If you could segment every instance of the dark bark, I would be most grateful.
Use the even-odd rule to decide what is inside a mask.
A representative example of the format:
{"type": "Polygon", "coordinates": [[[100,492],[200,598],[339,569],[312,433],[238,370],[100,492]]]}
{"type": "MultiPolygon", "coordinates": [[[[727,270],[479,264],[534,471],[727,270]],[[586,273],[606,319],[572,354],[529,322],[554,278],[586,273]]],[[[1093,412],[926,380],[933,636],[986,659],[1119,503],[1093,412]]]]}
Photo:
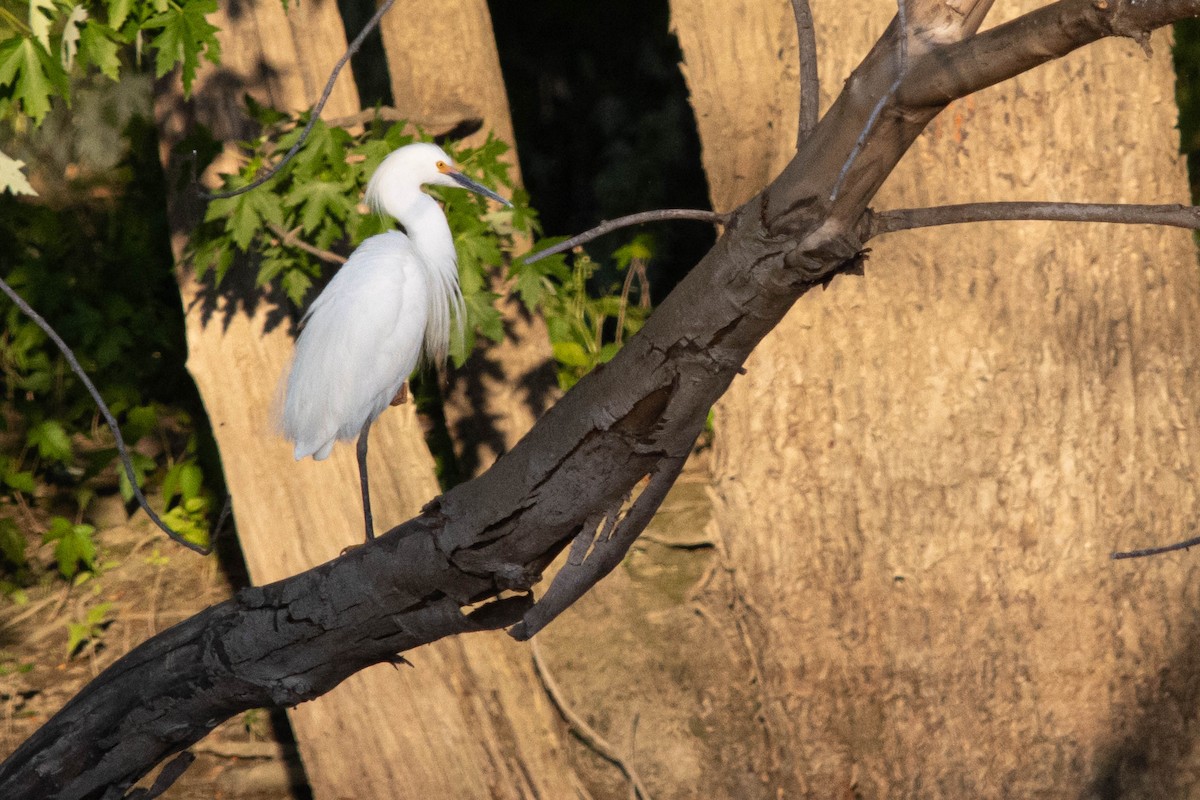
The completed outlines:
{"type": "MultiPolygon", "coordinates": [[[[916,75],[950,76],[977,56],[968,44],[913,57],[910,76],[897,93],[895,23],[850,78],[842,94],[779,178],[732,215],[723,236],[612,362],[589,375],[553,407],[518,445],[484,474],[429,503],[421,515],[336,561],[266,587],[249,589],[149,640],[104,672],[0,766],[0,796],[7,798],[101,798],[111,787],[122,792],[164,758],[185,748],[233,713],[265,705],[291,705],[316,697],[359,669],[448,635],[533,621],[527,596],[497,600],[503,593],[529,590],[555,555],[624,500],[664,460],[686,458],[713,402],[723,393],[753,348],[804,292],[862,264],[857,229],[875,191],[941,105],[935,105],[975,88],[960,81],[952,92],[923,93],[910,87],[916,75]],[[859,136],[873,116],[877,121],[859,148],[859,136]],[[900,106],[903,97],[922,97],[917,106],[900,106]]],[[[1110,0],[1104,13],[1092,2],[1066,1],[1055,5],[1064,36],[1028,34],[1070,50],[1090,39],[1164,24],[1200,12],[1200,1],[1137,5],[1110,0]]],[[[1026,52],[1015,43],[994,56],[1017,72],[1026,52]]],[[[981,86],[1004,69],[982,69],[981,86]]]]}

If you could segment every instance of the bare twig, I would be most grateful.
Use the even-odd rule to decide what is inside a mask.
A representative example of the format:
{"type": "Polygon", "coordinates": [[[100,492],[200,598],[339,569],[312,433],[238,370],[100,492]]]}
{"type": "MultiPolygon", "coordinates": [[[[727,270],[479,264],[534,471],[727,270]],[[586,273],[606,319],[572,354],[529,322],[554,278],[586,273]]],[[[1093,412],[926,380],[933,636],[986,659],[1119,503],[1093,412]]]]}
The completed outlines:
{"type": "Polygon", "coordinates": [[[632,789],[641,800],[652,800],[636,770],[617,753],[614,747],[570,707],[557,683],[543,660],[537,639],[533,639],[529,641],[534,669],[548,696],[567,724],[572,733],[601,757],[615,765],[625,775],[632,789]]]}
{"type": "Polygon", "coordinates": [[[1164,546],[1127,551],[1117,552],[1110,555],[1113,560],[1129,559],[1146,557],[1163,554],[1180,550],[1187,550],[1194,546],[1200,545],[1200,537],[1194,538],[1164,546]]]}
{"type": "Polygon", "coordinates": [[[97,406],[114,437],[117,449],[135,498],[151,520],[173,540],[187,548],[203,555],[209,554],[212,550],[189,541],[167,525],[151,507],[138,485],[136,474],[118,423],[93,383],[80,365],[72,350],[62,339],[50,324],[39,314],[4,281],[0,279],[0,289],[11,299],[21,312],[29,318],[53,341],[65,358],[72,372],[79,378],[97,406]]]}
{"type": "Polygon", "coordinates": [[[800,94],[799,123],[797,141],[798,148],[817,124],[819,115],[820,91],[818,69],[818,57],[814,22],[808,0],[791,0],[796,23],[799,50],[800,94]]]}
{"type": "Polygon", "coordinates": [[[211,200],[229,198],[249,191],[262,185],[276,175],[296,154],[306,141],[322,110],[330,97],[339,74],[351,57],[358,51],[366,37],[377,27],[384,14],[391,8],[395,0],[384,0],[376,12],[350,44],[335,65],[323,91],[310,113],[308,121],[298,139],[278,162],[245,186],[223,192],[209,193],[200,193],[204,199],[211,200]]]}
{"type": "Polygon", "coordinates": [[[656,221],[683,220],[694,220],[708,222],[715,224],[726,224],[730,215],[697,209],[663,209],[654,211],[641,212],[625,216],[609,221],[605,221],[591,229],[551,247],[525,257],[524,264],[531,264],[546,257],[567,251],[621,228],[656,221]]]}
{"type": "Polygon", "coordinates": [[[1163,225],[1191,229],[1200,229],[1200,207],[1174,204],[1153,205],[1036,202],[983,202],[868,213],[865,218],[863,241],[884,234],[932,226],[990,221],[1037,221],[1092,222],[1163,225]]]}
{"type": "Polygon", "coordinates": [[[635,276],[639,279],[639,306],[644,309],[650,308],[649,285],[644,259],[638,258],[633,258],[627,269],[620,297],[618,314],[616,324],[615,342],[619,346],[623,341],[625,320],[632,283],[635,276]]]}
{"type": "Polygon", "coordinates": [[[297,236],[300,227],[289,231],[274,223],[269,223],[268,227],[279,239],[282,244],[297,248],[329,263],[343,264],[348,260],[339,254],[318,248],[304,241],[297,236]]]}

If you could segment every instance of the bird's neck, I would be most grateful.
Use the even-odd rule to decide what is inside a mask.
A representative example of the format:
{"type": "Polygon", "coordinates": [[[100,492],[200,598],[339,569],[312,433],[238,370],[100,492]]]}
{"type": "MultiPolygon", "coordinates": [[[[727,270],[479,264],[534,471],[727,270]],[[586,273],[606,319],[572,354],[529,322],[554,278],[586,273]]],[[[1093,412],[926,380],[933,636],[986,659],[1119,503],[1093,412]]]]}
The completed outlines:
{"type": "Polygon", "coordinates": [[[452,234],[443,211],[436,201],[430,196],[418,191],[406,199],[401,208],[387,209],[403,226],[407,235],[428,264],[440,272],[445,271],[457,278],[456,255],[452,234]]]}
{"type": "Polygon", "coordinates": [[[429,300],[429,314],[424,339],[425,356],[432,364],[439,365],[445,362],[451,343],[452,336],[461,341],[465,319],[465,311],[458,281],[457,256],[451,231],[444,212],[433,198],[419,191],[404,202],[385,209],[399,221],[430,272],[426,277],[429,300]]]}

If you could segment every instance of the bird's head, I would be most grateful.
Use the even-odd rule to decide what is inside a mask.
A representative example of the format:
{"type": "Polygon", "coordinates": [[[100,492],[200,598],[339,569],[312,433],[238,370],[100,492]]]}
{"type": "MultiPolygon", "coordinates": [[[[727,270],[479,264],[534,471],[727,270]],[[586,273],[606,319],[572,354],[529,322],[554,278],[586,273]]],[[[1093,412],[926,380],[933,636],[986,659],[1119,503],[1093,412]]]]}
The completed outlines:
{"type": "Polygon", "coordinates": [[[414,143],[397,149],[383,160],[370,179],[366,191],[366,201],[375,209],[399,218],[404,208],[411,202],[413,193],[419,192],[421,186],[430,185],[464,188],[495,200],[507,206],[512,206],[510,202],[495,192],[463,175],[443,149],[432,143],[414,143]]]}

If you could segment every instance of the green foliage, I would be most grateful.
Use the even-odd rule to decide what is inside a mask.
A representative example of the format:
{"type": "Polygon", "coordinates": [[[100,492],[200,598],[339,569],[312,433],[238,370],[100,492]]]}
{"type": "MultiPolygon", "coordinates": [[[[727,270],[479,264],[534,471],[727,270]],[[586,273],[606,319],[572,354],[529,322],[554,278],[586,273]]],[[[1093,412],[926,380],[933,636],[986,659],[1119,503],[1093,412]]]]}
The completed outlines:
{"type": "MultiPolygon", "coordinates": [[[[162,198],[165,194],[152,127],[140,116],[149,112],[150,79],[130,75],[116,85],[105,80],[77,84],[72,114],[59,104],[39,127],[10,142],[38,167],[39,186],[50,187],[36,204],[0,194],[0,274],[56,328],[73,350],[117,418],[127,443],[144,445],[132,451],[136,482],[147,490],[160,481],[173,483],[163,500],[165,512],[193,541],[205,540],[209,493],[197,485],[200,472],[194,426],[181,404],[195,404],[194,389],[183,367],[186,350],[162,198]]],[[[118,465],[114,440],[99,418],[93,401],[44,332],[5,299],[0,299],[0,427],[4,432],[0,463],[0,495],[26,495],[20,501],[62,514],[64,502],[83,510],[94,496],[119,490],[128,503],[133,489],[118,465]]],[[[54,546],[55,573],[68,580],[87,574],[96,566],[91,533],[57,518],[45,540],[54,546]]],[[[0,523],[0,589],[12,598],[47,568],[41,562],[8,557],[19,549],[0,523]]]]}
{"type": "MultiPolygon", "coordinates": [[[[431,189],[442,202],[455,238],[466,315],[466,338],[451,350],[455,362],[461,364],[480,335],[498,342],[504,335],[502,318],[495,306],[494,276],[507,280],[526,307],[547,317],[562,384],[568,387],[591,368],[612,358],[624,337],[636,332],[644,319],[648,296],[643,286],[641,307],[629,308],[618,283],[600,281],[599,265],[580,253],[571,267],[561,255],[526,265],[513,252],[539,232],[537,217],[522,189],[513,190],[508,165],[502,160],[508,145],[491,137],[478,148],[446,146],[447,151],[465,172],[486,185],[508,187],[514,207],[500,208],[472,192],[431,189]]],[[[275,282],[298,307],[307,304],[329,267],[300,244],[323,251],[348,252],[368,237],[389,229],[391,222],[358,207],[368,177],[389,152],[424,136],[401,123],[388,125],[376,120],[359,135],[317,121],[307,142],[287,169],[256,190],[210,203],[204,224],[195,232],[189,249],[198,272],[221,280],[234,262],[234,252],[253,257],[259,286],[275,282]]],[[[243,143],[244,163],[238,174],[224,176],[224,189],[243,187],[294,143],[306,117],[291,118],[248,101],[251,115],[263,126],[261,136],[243,143]]],[[[619,253],[616,266],[618,273],[651,257],[649,240],[640,238],[619,253]]]]}
{"type": "Polygon", "coordinates": [[[27,541],[11,518],[3,517],[0,521],[0,555],[11,569],[24,570],[27,564],[26,552],[27,541]]]}
{"type": "Polygon", "coordinates": [[[68,658],[74,657],[88,647],[94,648],[98,646],[106,629],[113,621],[107,617],[113,604],[104,602],[91,607],[87,610],[83,619],[68,623],[68,639],[66,649],[68,658]]]}
{"type": "MultiPolygon", "coordinates": [[[[190,92],[201,57],[218,64],[220,55],[215,29],[205,17],[217,11],[217,0],[31,0],[27,2],[0,0],[0,121],[16,127],[41,125],[56,99],[71,103],[73,78],[95,70],[114,82],[126,71],[137,66],[144,54],[153,56],[156,76],[161,77],[180,64],[185,93],[190,92]]],[[[20,171],[21,162],[0,152],[0,192],[30,194],[34,191],[20,171]]]]}
{"type": "Polygon", "coordinates": [[[54,543],[54,554],[59,572],[63,578],[70,580],[78,573],[81,568],[90,572],[95,571],[97,551],[94,539],[95,527],[85,524],[74,524],[62,517],[53,517],[48,531],[44,534],[43,543],[54,543]]]}
{"type": "MultiPolygon", "coordinates": [[[[626,280],[623,287],[615,282],[596,288],[600,265],[585,254],[576,255],[567,279],[544,298],[544,312],[555,357],[558,363],[558,377],[561,388],[568,389],[598,365],[608,362],[619,350],[623,339],[639,331],[649,311],[648,289],[643,282],[640,290],[641,304],[632,307],[628,301],[630,280],[626,280]]],[[[632,279],[639,271],[644,282],[644,259],[631,253],[649,254],[647,240],[635,240],[635,244],[617,251],[617,267],[632,279]]]]}

